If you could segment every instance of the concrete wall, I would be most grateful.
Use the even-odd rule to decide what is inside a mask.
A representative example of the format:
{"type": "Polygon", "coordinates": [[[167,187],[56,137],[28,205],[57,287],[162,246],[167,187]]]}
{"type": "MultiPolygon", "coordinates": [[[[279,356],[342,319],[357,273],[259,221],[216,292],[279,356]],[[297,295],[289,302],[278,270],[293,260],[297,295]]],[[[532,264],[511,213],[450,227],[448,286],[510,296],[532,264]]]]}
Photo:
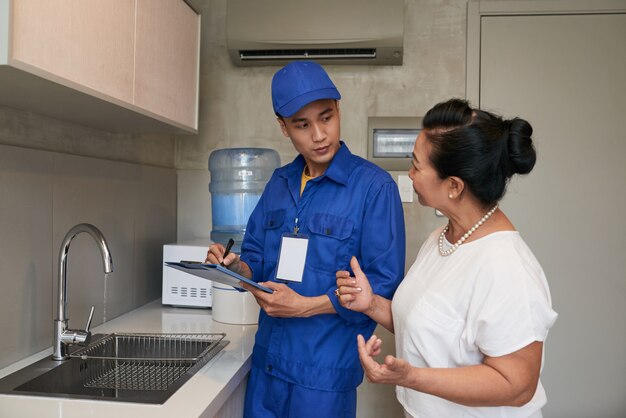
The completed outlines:
{"type": "Polygon", "coordinates": [[[102,231],[109,243],[113,258],[114,270],[105,281],[98,249],[91,237],[81,233],[71,244],[68,262],[68,314],[72,328],[84,327],[90,306],[95,305],[94,326],[120,315],[159,297],[161,293],[161,276],[162,244],[174,241],[176,232],[176,172],[173,168],[173,136],[112,134],[21,111],[0,106],[0,251],[3,261],[0,265],[0,325],[3,337],[0,341],[0,368],[51,346],[52,340],[53,320],[56,316],[56,301],[58,258],[61,241],[70,228],[80,222],[92,223],[102,231]]]}
{"type": "MultiPolygon", "coordinates": [[[[296,154],[290,141],[282,136],[271,106],[270,85],[272,76],[279,67],[238,68],[231,63],[227,53],[225,21],[227,0],[192,0],[202,16],[199,135],[176,137],[176,165],[178,172],[178,215],[177,234],[179,240],[208,237],[211,229],[210,195],[207,189],[210,179],[207,164],[210,152],[218,148],[237,147],[268,147],[278,151],[283,164],[292,160],[296,154]]],[[[325,66],[342,95],[340,106],[342,117],[342,138],[354,154],[367,156],[367,125],[369,116],[420,116],[435,103],[453,96],[463,97],[465,93],[465,40],[466,0],[407,0],[405,17],[404,64],[400,66],[325,66]]],[[[431,209],[422,207],[416,202],[404,204],[407,233],[407,267],[413,262],[421,243],[430,231],[443,222],[431,209]]],[[[392,387],[365,383],[359,389],[358,417],[403,416],[392,387]]],[[[383,329],[377,329],[384,341],[385,353],[395,353],[394,337],[383,329]]]]}
{"type": "MultiPolygon", "coordinates": [[[[292,160],[296,154],[290,141],[282,136],[271,106],[270,85],[272,76],[279,67],[234,67],[227,54],[225,21],[227,0],[194,0],[190,1],[202,15],[199,134],[195,135],[180,135],[176,137],[176,166],[179,176],[178,193],[178,239],[187,239],[208,236],[211,229],[208,160],[211,151],[219,148],[236,147],[269,147],[278,151],[283,164],[292,160]]],[[[464,97],[465,90],[466,0],[406,0],[405,18],[404,64],[400,66],[325,66],[343,96],[340,105],[342,116],[342,137],[353,153],[362,156],[367,156],[367,124],[369,116],[420,116],[436,102],[452,97],[464,97]]],[[[408,226],[409,247],[408,262],[412,262],[417,252],[416,247],[433,227],[441,223],[430,209],[424,209],[417,202],[405,205],[405,211],[412,224],[426,225],[416,230],[408,226]]]]}
{"type": "Polygon", "coordinates": [[[37,149],[69,154],[162,167],[172,168],[174,164],[174,136],[169,134],[117,134],[78,125],[26,111],[0,106],[0,144],[10,145],[18,147],[37,149]]]}

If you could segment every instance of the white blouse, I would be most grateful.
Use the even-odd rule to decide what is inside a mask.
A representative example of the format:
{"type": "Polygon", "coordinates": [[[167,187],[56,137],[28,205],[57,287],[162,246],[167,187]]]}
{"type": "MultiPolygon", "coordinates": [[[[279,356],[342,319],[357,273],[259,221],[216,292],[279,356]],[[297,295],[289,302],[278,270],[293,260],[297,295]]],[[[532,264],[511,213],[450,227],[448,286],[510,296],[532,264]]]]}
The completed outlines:
{"type": "MultiPolygon", "coordinates": [[[[552,310],[550,293],[544,272],[536,259],[517,231],[500,231],[462,245],[451,255],[442,258],[438,250],[438,237],[442,229],[438,229],[425,241],[414,263],[396,292],[392,304],[397,356],[406,360],[414,367],[449,368],[481,364],[485,355],[496,357],[512,353],[535,341],[544,341],[558,314],[552,310]]],[[[545,392],[540,381],[535,394],[530,402],[521,407],[468,407],[403,387],[396,388],[398,398],[407,413],[416,418],[465,417],[541,417],[541,408],[546,402],[545,392]]]]}

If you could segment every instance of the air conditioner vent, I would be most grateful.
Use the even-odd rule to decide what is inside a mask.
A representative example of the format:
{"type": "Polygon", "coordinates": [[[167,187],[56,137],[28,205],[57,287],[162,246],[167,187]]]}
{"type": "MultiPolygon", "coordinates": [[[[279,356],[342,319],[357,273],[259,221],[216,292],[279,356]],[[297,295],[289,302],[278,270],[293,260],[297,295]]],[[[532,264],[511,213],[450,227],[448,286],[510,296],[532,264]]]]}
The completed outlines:
{"type": "Polygon", "coordinates": [[[227,0],[226,5],[226,40],[229,55],[235,66],[279,66],[295,60],[312,60],[321,64],[344,65],[403,65],[403,56],[405,0],[315,0],[227,0]]]}
{"type": "Polygon", "coordinates": [[[328,49],[279,49],[257,50],[243,50],[239,51],[241,60],[270,60],[325,59],[369,59],[376,60],[376,48],[330,48],[328,49]]]}

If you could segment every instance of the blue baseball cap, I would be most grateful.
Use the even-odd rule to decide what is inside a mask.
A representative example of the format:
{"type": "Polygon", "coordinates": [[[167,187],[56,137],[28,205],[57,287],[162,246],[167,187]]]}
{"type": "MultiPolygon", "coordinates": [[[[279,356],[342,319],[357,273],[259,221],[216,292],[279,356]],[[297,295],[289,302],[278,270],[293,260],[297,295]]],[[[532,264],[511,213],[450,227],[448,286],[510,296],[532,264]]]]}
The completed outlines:
{"type": "Polygon", "coordinates": [[[272,82],[272,101],[275,114],[285,117],[290,117],[299,111],[301,108],[314,101],[324,99],[333,99],[338,100],[342,97],[322,66],[314,62],[308,61],[296,61],[288,64],[275,73],[272,82]]]}

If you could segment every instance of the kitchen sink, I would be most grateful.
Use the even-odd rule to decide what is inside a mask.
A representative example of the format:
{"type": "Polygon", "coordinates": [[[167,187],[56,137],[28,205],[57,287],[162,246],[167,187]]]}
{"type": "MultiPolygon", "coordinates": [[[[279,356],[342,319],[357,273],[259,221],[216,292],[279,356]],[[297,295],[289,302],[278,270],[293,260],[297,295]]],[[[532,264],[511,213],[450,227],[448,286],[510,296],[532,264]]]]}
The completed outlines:
{"type": "Polygon", "coordinates": [[[204,365],[227,345],[228,341],[224,340],[225,334],[96,334],[88,346],[70,353],[70,360],[56,361],[49,358],[43,359],[0,380],[0,393],[16,395],[43,396],[162,404],[204,365]]]}

